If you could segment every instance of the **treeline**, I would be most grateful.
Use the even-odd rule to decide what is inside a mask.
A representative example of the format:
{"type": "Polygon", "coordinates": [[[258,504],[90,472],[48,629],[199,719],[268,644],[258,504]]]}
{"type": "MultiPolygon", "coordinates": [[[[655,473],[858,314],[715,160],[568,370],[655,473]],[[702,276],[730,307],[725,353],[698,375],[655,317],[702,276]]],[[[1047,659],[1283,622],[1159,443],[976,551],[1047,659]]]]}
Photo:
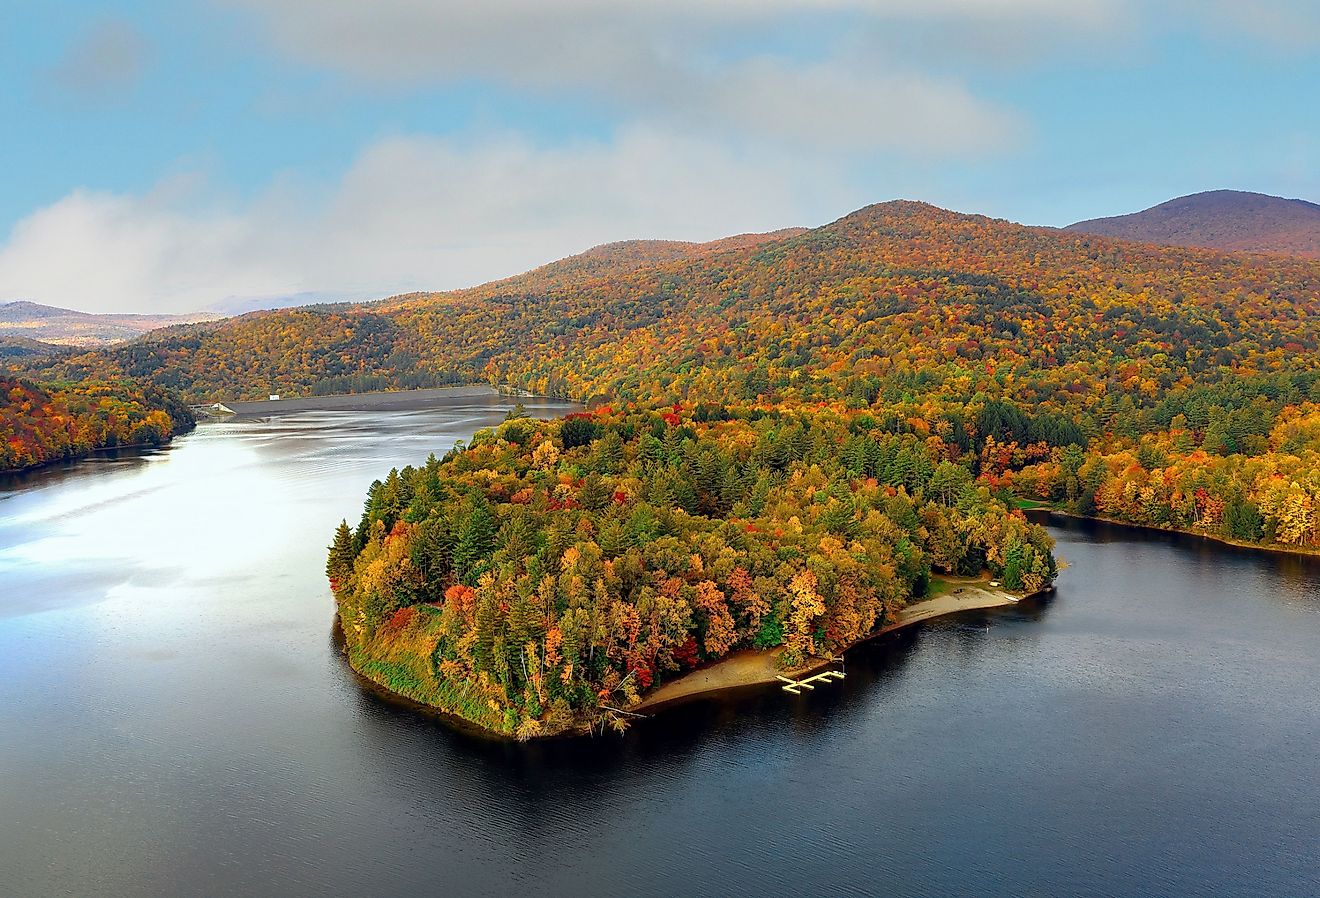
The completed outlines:
{"type": "Polygon", "coordinates": [[[780,648],[786,666],[838,651],[874,631],[909,601],[927,594],[932,570],[977,575],[987,569],[1012,589],[1034,592],[1053,580],[1056,570],[1049,537],[976,483],[958,448],[912,433],[894,432],[869,413],[676,406],[658,412],[598,410],[549,423],[516,417],[419,468],[405,468],[372,485],[357,527],[340,525],[326,563],[353,665],[392,690],[472,720],[494,731],[528,737],[593,722],[609,707],[626,706],[663,680],[741,648],[780,648]]]}
{"type": "Polygon", "coordinates": [[[1150,526],[1196,532],[1237,541],[1272,544],[1297,549],[1320,549],[1320,406],[1310,403],[1286,407],[1276,413],[1253,402],[1246,416],[1216,406],[1197,424],[1187,415],[1176,415],[1167,431],[1145,435],[1139,439],[1098,444],[1086,452],[1076,446],[1052,451],[1049,459],[989,479],[996,488],[1059,504],[1067,510],[1150,526]]]}
{"type": "Polygon", "coordinates": [[[314,396],[322,396],[398,390],[410,390],[459,385],[469,382],[456,374],[434,374],[407,370],[403,367],[398,374],[354,375],[333,376],[318,380],[311,385],[310,394],[314,396]]]}
{"type": "Polygon", "coordinates": [[[38,384],[14,378],[0,377],[0,471],[21,469],[82,456],[94,450],[118,446],[163,445],[174,436],[192,428],[196,424],[188,408],[177,397],[153,387],[85,382],[70,384],[38,384]]]}

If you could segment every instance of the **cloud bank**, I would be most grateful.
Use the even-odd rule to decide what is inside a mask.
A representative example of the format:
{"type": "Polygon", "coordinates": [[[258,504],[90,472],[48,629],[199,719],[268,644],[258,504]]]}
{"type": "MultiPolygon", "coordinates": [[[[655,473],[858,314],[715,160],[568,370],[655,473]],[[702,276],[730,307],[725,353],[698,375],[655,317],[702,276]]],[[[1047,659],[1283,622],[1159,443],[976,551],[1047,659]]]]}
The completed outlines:
{"type": "MultiPolygon", "coordinates": [[[[367,146],[342,176],[327,184],[300,184],[298,172],[278,172],[254,199],[235,204],[202,179],[167,179],[141,195],[80,188],[18,222],[0,246],[0,300],[25,299],[92,310],[188,311],[261,298],[369,298],[410,290],[463,286],[507,275],[602,242],[635,236],[698,239],[821,221],[878,197],[856,190],[852,177],[873,185],[881,166],[904,166],[895,183],[920,183],[922,167],[981,161],[1032,143],[1032,123],[1002,100],[979,90],[973,73],[1077,51],[1092,60],[1104,57],[1107,40],[1139,44],[1158,32],[1190,28],[1267,45],[1301,47],[1320,42],[1320,15],[1307,0],[1263,0],[1249,9],[1228,0],[684,0],[484,0],[212,0],[239,11],[252,36],[293,65],[332,73],[355,90],[392,97],[478,83],[534,101],[581,103],[609,123],[613,137],[568,141],[551,126],[541,142],[500,133],[392,137],[367,146]]],[[[112,99],[139,84],[152,49],[131,25],[107,19],[82,34],[46,79],[67,96],[92,103],[112,99]]]]}
{"type": "Polygon", "coordinates": [[[892,42],[867,36],[913,23],[936,22],[943,30],[1063,28],[1078,33],[1108,26],[1116,13],[1115,0],[864,0],[671,0],[662,4],[620,0],[488,0],[482,3],[381,0],[368,4],[352,0],[228,0],[250,14],[278,51],[299,61],[377,85],[408,86],[474,80],[541,96],[572,95],[603,103],[629,120],[741,139],[768,139],[838,151],[899,150],[957,155],[1013,146],[1024,126],[1017,115],[994,100],[977,95],[966,82],[893,52],[892,42]]]}
{"type": "Polygon", "coordinates": [[[632,236],[695,239],[822,221],[848,207],[853,191],[826,165],[804,183],[796,160],[786,154],[737,152],[717,143],[634,129],[610,141],[543,146],[509,135],[470,141],[401,136],[380,141],[365,151],[328,194],[276,185],[240,209],[217,202],[202,183],[172,180],[141,196],[79,190],[19,222],[0,254],[0,300],[29,299],[91,311],[197,311],[240,299],[314,294],[326,299],[379,297],[399,292],[465,286],[512,274],[600,243],[632,236]]]}

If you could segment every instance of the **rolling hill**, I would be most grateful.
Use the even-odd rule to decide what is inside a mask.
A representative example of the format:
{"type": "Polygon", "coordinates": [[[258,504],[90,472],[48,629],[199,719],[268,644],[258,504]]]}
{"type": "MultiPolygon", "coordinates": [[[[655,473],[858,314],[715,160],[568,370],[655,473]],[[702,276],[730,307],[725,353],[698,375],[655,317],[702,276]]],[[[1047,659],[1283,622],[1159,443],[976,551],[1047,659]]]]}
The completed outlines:
{"type": "Polygon", "coordinates": [[[27,301],[15,301],[0,304],[0,338],[26,339],[54,345],[85,347],[98,347],[134,339],[151,330],[172,325],[216,320],[220,315],[212,313],[199,313],[180,315],[131,314],[95,314],[49,306],[27,301]]]}
{"type": "MultiPolygon", "coordinates": [[[[870,206],[816,229],[699,245],[635,242],[604,247],[501,281],[458,292],[409,294],[372,304],[311,306],[155,331],[132,343],[9,364],[37,382],[125,382],[179,391],[192,400],[325,394],[479,382],[586,401],[596,409],[673,409],[672,417],[701,424],[768,415],[848,414],[854,431],[915,437],[921,448],[903,459],[901,479],[918,483],[941,460],[955,461],[993,489],[1067,504],[1079,511],[1244,540],[1320,544],[1320,454],[1320,263],[1302,259],[1150,245],[955,213],[920,203],[901,201],[870,206]]],[[[790,449],[801,457],[819,440],[806,428],[790,449]]]]}
{"type": "Polygon", "coordinates": [[[1227,190],[1218,190],[1178,198],[1138,213],[1079,222],[1069,226],[1067,230],[1156,244],[1207,248],[1233,252],[1252,252],[1320,259],[1320,205],[1297,199],[1286,199],[1262,194],[1227,190]]]}
{"type": "Polygon", "coordinates": [[[157,331],[144,339],[26,367],[40,375],[64,379],[133,377],[180,390],[194,400],[362,391],[484,381],[579,399],[661,401],[703,396],[713,400],[787,396],[800,400],[935,392],[995,396],[1098,414],[1125,399],[1136,409],[1197,383],[1313,369],[1320,344],[1320,266],[1312,262],[1149,246],[953,213],[917,202],[873,205],[821,228],[672,255],[674,246],[645,243],[589,252],[503,281],[452,293],[406,295],[375,304],[303,307],[157,331]]]}

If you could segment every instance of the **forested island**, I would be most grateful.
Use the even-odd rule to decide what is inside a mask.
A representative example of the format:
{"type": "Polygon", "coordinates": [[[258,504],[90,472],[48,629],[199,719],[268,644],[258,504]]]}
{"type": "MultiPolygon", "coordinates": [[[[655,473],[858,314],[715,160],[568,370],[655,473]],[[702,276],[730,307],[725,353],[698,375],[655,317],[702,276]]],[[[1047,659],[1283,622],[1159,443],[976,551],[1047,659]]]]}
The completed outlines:
{"type": "Polygon", "coordinates": [[[978,576],[987,570],[1008,589],[1027,594],[1045,588],[1058,573],[1049,536],[974,481],[956,444],[917,435],[900,422],[859,411],[678,405],[659,410],[601,408],[547,423],[516,416],[446,455],[373,484],[357,528],[340,525],[327,564],[351,663],[359,672],[396,693],[466,719],[494,733],[529,738],[625,720],[620,714],[656,685],[742,648],[775,651],[778,664],[791,670],[816,657],[830,657],[869,635],[930,590],[932,571],[978,576]]]}
{"type": "Polygon", "coordinates": [[[89,381],[63,384],[40,384],[14,377],[0,377],[0,472],[19,470],[84,456],[96,450],[120,447],[160,446],[196,425],[187,405],[164,389],[121,383],[109,384],[89,381]]]}

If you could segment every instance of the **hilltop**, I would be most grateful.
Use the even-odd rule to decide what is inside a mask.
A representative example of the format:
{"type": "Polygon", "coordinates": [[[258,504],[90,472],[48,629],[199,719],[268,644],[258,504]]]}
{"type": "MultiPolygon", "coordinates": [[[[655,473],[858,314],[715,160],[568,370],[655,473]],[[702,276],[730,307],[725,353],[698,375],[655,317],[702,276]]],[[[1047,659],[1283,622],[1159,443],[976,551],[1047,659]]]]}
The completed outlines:
{"type": "Polygon", "coordinates": [[[1235,252],[1252,252],[1320,259],[1320,206],[1300,199],[1287,199],[1256,193],[1228,190],[1216,190],[1178,198],[1137,213],[1080,222],[1069,226],[1068,230],[1157,244],[1206,248],[1235,252]]]}
{"type": "Polygon", "coordinates": [[[1315,369],[1319,354],[1320,266],[1313,262],[1141,245],[947,211],[919,203],[901,201],[870,206],[819,228],[711,244],[619,243],[481,287],[448,293],[412,294],[373,304],[322,306],[256,313],[216,323],[170,328],[139,341],[47,362],[37,373],[62,379],[134,377],[179,390],[194,400],[305,395],[483,382],[583,400],[663,402],[694,398],[729,401],[772,399],[874,401],[878,396],[937,395],[1001,398],[1098,420],[1146,408],[1197,384],[1315,369]]]}
{"type": "Polygon", "coordinates": [[[135,339],[148,331],[168,326],[216,320],[222,316],[212,313],[198,313],[178,315],[156,314],[97,314],[49,306],[21,300],[0,304],[0,338],[24,339],[54,345],[82,347],[98,347],[135,339]]]}

